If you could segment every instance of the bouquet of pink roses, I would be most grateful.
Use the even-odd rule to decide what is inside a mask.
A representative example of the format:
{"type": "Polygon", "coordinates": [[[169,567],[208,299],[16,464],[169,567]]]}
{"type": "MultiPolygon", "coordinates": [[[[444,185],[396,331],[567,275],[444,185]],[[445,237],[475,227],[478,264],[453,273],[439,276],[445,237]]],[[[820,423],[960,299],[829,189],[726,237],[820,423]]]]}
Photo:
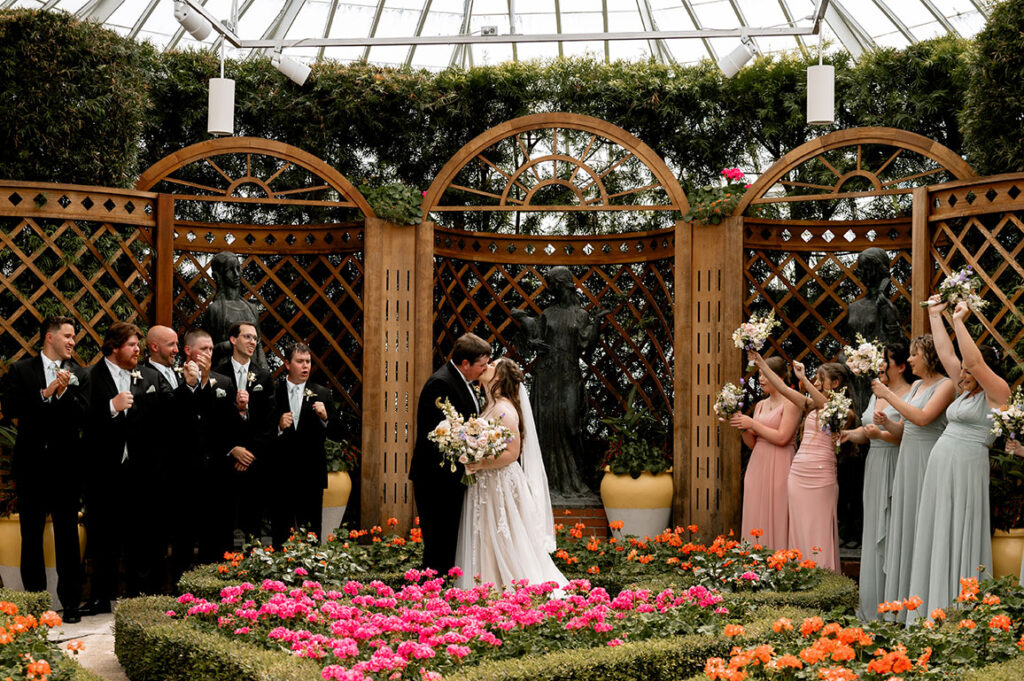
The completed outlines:
{"type": "MultiPolygon", "coordinates": [[[[487,458],[495,458],[505,451],[512,436],[511,431],[501,423],[499,419],[487,419],[477,416],[467,420],[457,412],[447,399],[438,398],[436,404],[446,416],[427,436],[429,440],[437,444],[443,456],[441,466],[448,465],[452,472],[456,472],[458,463],[464,465],[480,462],[487,458]]],[[[475,484],[475,476],[471,473],[465,472],[462,478],[462,483],[468,485],[475,484]]]]}
{"type": "Polygon", "coordinates": [[[744,389],[728,381],[723,387],[719,393],[713,407],[714,412],[721,418],[727,418],[741,410],[744,405],[744,389]]]}
{"type": "Polygon", "coordinates": [[[883,347],[877,341],[867,341],[861,334],[857,334],[856,339],[858,344],[856,348],[849,346],[845,346],[843,351],[846,356],[846,365],[854,375],[864,375],[870,378],[875,378],[884,372],[887,363],[883,347]]]}
{"type": "Polygon", "coordinates": [[[770,310],[766,315],[754,315],[733,332],[732,337],[735,347],[748,351],[752,350],[759,351],[771,336],[772,330],[781,324],[774,316],[774,310],[770,310]]]}
{"type": "Polygon", "coordinates": [[[818,423],[821,430],[833,436],[837,452],[839,447],[838,435],[846,424],[848,415],[851,408],[852,402],[844,387],[838,390],[834,390],[829,393],[825,405],[818,412],[818,423]]]}

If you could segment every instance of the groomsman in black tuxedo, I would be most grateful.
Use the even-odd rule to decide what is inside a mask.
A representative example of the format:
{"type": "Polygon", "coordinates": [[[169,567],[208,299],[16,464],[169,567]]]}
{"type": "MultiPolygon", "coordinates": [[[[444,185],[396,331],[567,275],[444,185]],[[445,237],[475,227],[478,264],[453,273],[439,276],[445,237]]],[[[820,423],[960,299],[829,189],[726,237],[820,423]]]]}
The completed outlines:
{"type": "Polygon", "coordinates": [[[109,612],[111,600],[117,597],[119,559],[123,548],[127,561],[128,594],[158,592],[157,571],[159,546],[153,532],[153,521],[161,515],[160,497],[152,492],[160,485],[159,450],[158,440],[172,392],[166,380],[153,368],[139,364],[141,332],[133,323],[116,322],[107,330],[102,347],[103,359],[89,368],[89,409],[84,432],[85,448],[89,471],[86,487],[88,550],[93,561],[92,598],[82,614],[109,612]]]}
{"type": "Polygon", "coordinates": [[[76,342],[74,319],[66,316],[51,316],[43,320],[40,329],[42,348],[38,356],[20,360],[9,368],[3,386],[2,403],[6,417],[19,420],[13,455],[13,469],[21,528],[21,575],[24,587],[28,591],[46,591],[43,540],[46,515],[51,514],[53,521],[58,577],[57,593],[64,607],[63,621],[78,623],[82,576],[78,532],[78,514],[80,503],[80,445],[78,434],[87,406],[87,379],[84,371],[70,362],[76,342]]]}
{"type": "Polygon", "coordinates": [[[418,399],[416,441],[408,478],[414,483],[414,494],[420,521],[424,553],[422,567],[435,569],[442,577],[454,566],[460,518],[465,487],[460,483],[464,470],[451,471],[449,466],[442,466],[442,455],[438,447],[426,437],[445,417],[436,404],[437,399],[447,399],[458,412],[465,417],[478,414],[482,406],[477,393],[471,382],[477,380],[486,368],[491,356],[491,346],[480,337],[468,332],[456,340],[451,360],[441,367],[427,380],[418,399]]]}
{"type": "MultiPolygon", "coordinates": [[[[229,341],[232,347],[232,355],[215,369],[229,378],[231,390],[234,394],[234,406],[224,424],[226,450],[221,462],[222,478],[233,506],[232,534],[235,527],[240,528],[246,537],[261,535],[263,509],[263,498],[268,478],[266,448],[272,421],[273,386],[270,373],[252,361],[259,339],[255,326],[249,323],[240,322],[234,324],[229,331],[229,341]]],[[[229,550],[233,545],[233,536],[224,537],[224,549],[229,550]]]]}
{"type": "Polygon", "coordinates": [[[271,519],[274,546],[280,547],[288,537],[292,528],[302,528],[319,533],[322,514],[322,496],[327,484],[325,441],[329,432],[338,426],[329,389],[308,380],[311,369],[311,351],[304,343],[295,343],[289,348],[285,361],[287,375],[275,388],[273,414],[277,416],[276,435],[272,442],[272,480],[288,481],[279,492],[271,496],[275,501],[271,519]]]}

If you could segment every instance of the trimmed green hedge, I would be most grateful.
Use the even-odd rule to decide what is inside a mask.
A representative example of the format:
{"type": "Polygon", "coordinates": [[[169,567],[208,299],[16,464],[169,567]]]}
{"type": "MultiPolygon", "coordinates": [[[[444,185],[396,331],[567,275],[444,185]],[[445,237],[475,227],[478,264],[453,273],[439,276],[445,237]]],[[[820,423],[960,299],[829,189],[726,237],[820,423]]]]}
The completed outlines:
{"type": "Polygon", "coordinates": [[[5,588],[0,588],[0,601],[7,601],[15,604],[18,608],[20,614],[31,614],[37,617],[44,612],[52,609],[52,602],[50,594],[46,591],[40,592],[34,592],[18,591],[5,588]]]}
{"type": "MultiPolygon", "coordinates": [[[[271,681],[320,681],[321,665],[313,661],[194,629],[185,622],[168,618],[164,613],[179,606],[174,599],[167,597],[145,597],[121,602],[115,616],[115,650],[124,670],[133,681],[271,681]]],[[[608,678],[638,678],[671,681],[693,674],[703,668],[708,657],[727,655],[734,641],[718,635],[691,635],[624,644],[617,647],[589,648],[485,663],[467,668],[462,674],[448,677],[459,681],[490,680],[510,681],[540,679],[568,681],[608,678]]],[[[793,608],[782,608],[744,625],[751,640],[768,632],[774,620],[783,615],[797,621],[814,613],[793,608]]]]}
{"type": "Polygon", "coordinates": [[[1020,681],[1024,680],[1024,660],[1018,659],[1009,660],[991,665],[977,670],[966,670],[960,677],[960,681],[1020,681]]]}

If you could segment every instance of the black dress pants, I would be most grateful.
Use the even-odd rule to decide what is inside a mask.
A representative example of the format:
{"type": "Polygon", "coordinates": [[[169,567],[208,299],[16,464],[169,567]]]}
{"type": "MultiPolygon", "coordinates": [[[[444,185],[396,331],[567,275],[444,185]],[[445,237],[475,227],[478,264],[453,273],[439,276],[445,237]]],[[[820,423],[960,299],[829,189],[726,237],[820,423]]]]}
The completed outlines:
{"type": "Polygon", "coordinates": [[[82,569],[78,530],[79,495],[73,484],[65,480],[45,480],[40,476],[19,476],[16,482],[21,530],[21,563],[20,568],[23,585],[27,591],[45,591],[47,587],[44,558],[43,543],[46,515],[52,515],[58,580],[57,595],[65,608],[77,608],[81,599],[82,569]]]}

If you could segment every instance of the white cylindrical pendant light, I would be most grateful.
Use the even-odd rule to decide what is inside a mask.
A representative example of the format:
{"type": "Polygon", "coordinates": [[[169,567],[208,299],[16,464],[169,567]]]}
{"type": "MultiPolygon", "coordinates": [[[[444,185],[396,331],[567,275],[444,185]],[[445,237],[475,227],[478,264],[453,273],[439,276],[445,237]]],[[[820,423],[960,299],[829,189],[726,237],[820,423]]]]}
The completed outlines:
{"type": "Polygon", "coordinates": [[[210,78],[209,85],[208,131],[210,135],[226,136],[233,135],[235,80],[226,78],[210,78]]]}
{"type": "Polygon", "coordinates": [[[291,80],[301,87],[304,84],[311,72],[311,68],[305,64],[285,56],[279,51],[274,51],[271,56],[271,60],[274,67],[291,80]]]}
{"type": "Polygon", "coordinates": [[[830,125],[834,123],[834,104],[835,74],[833,65],[817,65],[807,67],[807,105],[806,112],[808,125],[830,125]]]}
{"type": "Polygon", "coordinates": [[[728,54],[719,60],[718,65],[725,78],[731,78],[754,56],[754,51],[750,39],[745,36],[741,40],[741,44],[728,54]]]}
{"type": "Polygon", "coordinates": [[[174,11],[174,15],[177,21],[198,41],[203,41],[208,37],[212,30],[212,25],[206,19],[183,2],[175,2],[174,11]]]}

